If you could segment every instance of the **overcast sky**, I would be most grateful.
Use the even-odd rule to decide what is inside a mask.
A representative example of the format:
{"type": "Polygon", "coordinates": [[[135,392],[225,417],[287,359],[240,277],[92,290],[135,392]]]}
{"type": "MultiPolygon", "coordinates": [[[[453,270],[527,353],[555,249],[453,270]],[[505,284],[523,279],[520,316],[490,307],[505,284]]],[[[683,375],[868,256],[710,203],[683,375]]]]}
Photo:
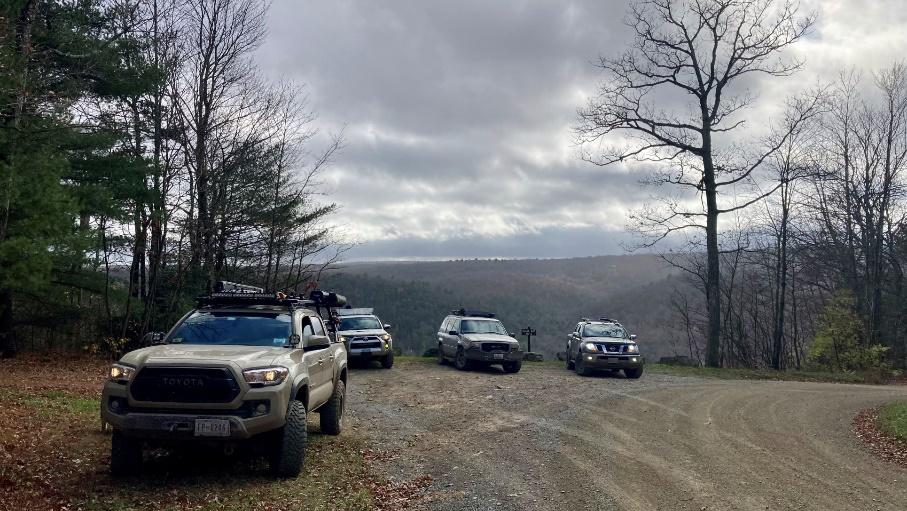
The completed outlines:
{"type": "MultiPolygon", "coordinates": [[[[622,253],[621,243],[633,241],[624,231],[629,211],[646,203],[655,191],[639,185],[640,176],[621,167],[598,168],[579,161],[571,133],[577,111],[601,79],[592,63],[599,55],[618,56],[630,39],[623,22],[628,4],[620,1],[466,1],[277,0],[271,5],[269,37],[256,60],[270,78],[288,78],[304,83],[324,134],[345,129],[346,148],[324,177],[325,188],[342,209],[334,220],[359,245],[349,256],[355,258],[559,257],[622,253]]],[[[769,113],[775,100],[818,79],[831,79],[843,67],[856,66],[868,72],[902,58],[907,48],[907,13],[902,0],[804,2],[805,9],[818,11],[820,22],[812,36],[791,49],[807,62],[805,70],[793,78],[761,86],[758,108],[769,113]]]]}

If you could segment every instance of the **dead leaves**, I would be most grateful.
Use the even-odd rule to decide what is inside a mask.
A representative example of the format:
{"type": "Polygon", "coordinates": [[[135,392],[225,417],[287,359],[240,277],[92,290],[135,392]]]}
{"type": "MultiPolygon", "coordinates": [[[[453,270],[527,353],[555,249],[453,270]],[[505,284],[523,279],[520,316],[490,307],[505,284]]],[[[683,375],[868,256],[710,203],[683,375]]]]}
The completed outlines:
{"type": "Polygon", "coordinates": [[[866,409],[859,412],[853,421],[853,432],[867,445],[874,454],[890,462],[896,463],[907,469],[907,444],[896,439],[880,431],[877,425],[878,415],[877,409],[866,409]]]}

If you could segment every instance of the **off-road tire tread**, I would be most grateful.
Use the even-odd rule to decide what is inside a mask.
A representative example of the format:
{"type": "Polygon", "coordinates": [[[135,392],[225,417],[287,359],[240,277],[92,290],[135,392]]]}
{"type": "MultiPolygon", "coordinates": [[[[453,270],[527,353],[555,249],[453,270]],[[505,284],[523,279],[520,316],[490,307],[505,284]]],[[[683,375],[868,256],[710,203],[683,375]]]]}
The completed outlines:
{"type": "Polygon", "coordinates": [[[575,363],[575,370],[577,375],[584,376],[589,376],[591,373],[588,368],[586,368],[585,364],[581,362],[582,353],[577,355],[575,363]]]}
{"type": "Polygon", "coordinates": [[[394,356],[393,352],[391,352],[381,359],[381,363],[382,367],[386,369],[390,369],[393,367],[394,363],[394,356]]]}
{"type": "Polygon", "coordinates": [[[625,376],[629,379],[637,379],[641,377],[643,373],[643,369],[641,366],[640,368],[630,369],[624,369],[625,376]]]}
{"type": "Polygon", "coordinates": [[[522,364],[521,361],[514,361],[510,362],[506,362],[502,364],[502,367],[505,372],[513,374],[518,373],[521,369],[522,364]]]}
{"type": "Polygon", "coordinates": [[[470,361],[466,358],[465,351],[460,347],[455,355],[454,364],[455,368],[459,370],[467,371],[471,369],[472,363],[471,365],[470,361]],[[461,353],[463,354],[463,362],[462,366],[457,363],[457,361],[461,353]]]}
{"type": "Polygon", "coordinates": [[[282,478],[288,478],[297,477],[303,469],[307,439],[306,418],[306,410],[304,405],[301,401],[295,400],[290,403],[286,423],[278,432],[275,439],[274,450],[270,465],[272,473],[276,476],[282,478]]]}
{"type": "Polygon", "coordinates": [[[138,474],[141,470],[142,459],[143,453],[141,440],[128,437],[115,430],[112,434],[111,439],[111,448],[110,469],[112,476],[126,476],[138,474]]]}
{"type": "Polygon", "coordinates": [[[345,385],[343,381],[338,380],[331,397],[318,411],[320,415],[320,428],[322,433],[330,435],[339,435],[342,431],[343,408],[345,399],[345,385]]]}

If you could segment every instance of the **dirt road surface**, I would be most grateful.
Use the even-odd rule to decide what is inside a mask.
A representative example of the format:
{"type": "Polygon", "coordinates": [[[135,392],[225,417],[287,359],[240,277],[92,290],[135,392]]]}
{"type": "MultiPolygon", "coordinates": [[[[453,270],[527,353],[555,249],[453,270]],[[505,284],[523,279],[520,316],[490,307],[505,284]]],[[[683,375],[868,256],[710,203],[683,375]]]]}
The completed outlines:
{"type": "Polygon", "coordinates": [[[367,437],[377,450],[388,452],[375,463],[393,480],[404,481],[426,474],[434,478],[423,506],[431,510],[786,510],[907,510],[907,470],[872,457],[851,432],[851,420],[860,409],[907,397],[907,387],[787,382],[711,380],[646,373],[639,381],[618,376],[582,377],[552,365],[528,364],[515,376],[495,370],[464,372],[422,361],[402,363],[390,370],[359,368],[352,373],[348,409],[352,430],[367,437]]]}

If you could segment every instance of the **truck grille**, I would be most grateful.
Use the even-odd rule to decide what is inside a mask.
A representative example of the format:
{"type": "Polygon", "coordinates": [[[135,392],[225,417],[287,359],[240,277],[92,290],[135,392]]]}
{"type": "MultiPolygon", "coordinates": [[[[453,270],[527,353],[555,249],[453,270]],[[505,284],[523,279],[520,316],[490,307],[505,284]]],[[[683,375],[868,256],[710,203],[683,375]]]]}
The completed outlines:
{"type": "Polygon", "coordinates": [[[141,369],[130,384],[130,391],[135,401],[185,403],[227,403],[233,401],[240,392],[240,388],[229,368],[220,367],[146,367],[141,369]]]}
{"type": "Polygon", "coordinates": [[[627,345],[615,344],[598,344],[597,346],[600,351],[608,353],[619,353],[626,352],[627,345]]]}
{"type": "Polygon", "coordinates": [[[499,351],[510,352],[510,345],[507,343],[494,343],[488,342],[490,343],[482,343],[481,346],[482,351],[487,352],[499,351]]]}
{"type": "Polygon", "coordinates": [[[380,341],[352,341],[350,347],[352,349],[378,348],[382,347],[380,341]]]}

